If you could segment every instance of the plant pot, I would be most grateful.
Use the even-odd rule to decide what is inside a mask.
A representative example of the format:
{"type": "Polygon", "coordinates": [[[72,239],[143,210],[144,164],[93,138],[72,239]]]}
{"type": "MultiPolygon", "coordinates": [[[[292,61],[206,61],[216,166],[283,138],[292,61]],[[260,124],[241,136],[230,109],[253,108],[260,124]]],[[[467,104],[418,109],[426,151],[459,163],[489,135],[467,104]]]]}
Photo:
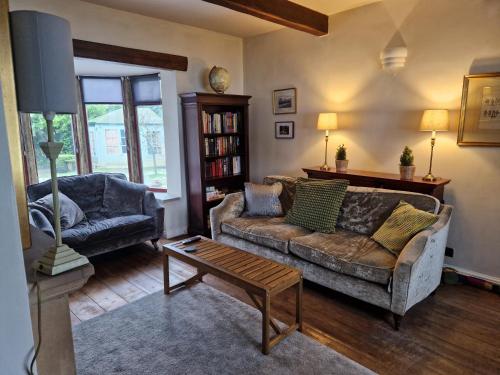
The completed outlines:
{"type": "Polygon", "coordinates": [[[399,166],[400,172],[400,178],[403,180],[413,180],[415,173],[416,167],[414,166],[400,166],[402,165],[399,166]]]}
{"type": "Polygon", "coordinates": [[[347,172],[348,162],[348,160],[335,160],[336,166],[336,171],[342,173],[343,173],[347,172]]]}

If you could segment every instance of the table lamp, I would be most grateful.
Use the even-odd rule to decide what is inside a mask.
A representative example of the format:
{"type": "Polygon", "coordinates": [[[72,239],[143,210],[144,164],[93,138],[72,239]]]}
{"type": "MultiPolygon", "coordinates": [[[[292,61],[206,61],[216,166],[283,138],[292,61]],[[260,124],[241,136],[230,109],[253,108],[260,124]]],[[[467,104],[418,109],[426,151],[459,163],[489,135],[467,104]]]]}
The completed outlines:
{"type": "Polygon", "coordinates": [[[430,157],[429,170],[427,175],[423,177],[423,181],[434,181],[437,179],[432,174],[433,152],[435,144],[436,136],[436,131],[447,131],[449,124],[449,117],[448,110],[425,110],[421,120],[420,131],[432,131],[431,140],[431,153],[430,157]]]}
{"type": "Polygon", "coordinates": [[[338,121],[336,113],[320,113],[318,117],[317,126],[317,130],[325,130],[325,157],[323,166],[320,167],[321,170],[331,170],[327,163],[328,143],[329,134],[329,130],[336,130],[338,127],[338,121]]]}
{"type": "Polygon", "coordinates": [[[47,142],[40,143],[40,147],[50,162],[51,180],[51,187],[53,202],[53,215],[55,238],[55,246],[48,251],[43,257],[34,264],[35,269],[49,275],[54,275],[85,264],[89,263],[88,259],[62,243],[60,216],[60,207],[56,166],[56,161],[63,145],[61,142],[55,142],[53,122],[56,113],[73,114],[77,112],[76,89],[71,32],[69,22],[53,15],[32,11],[15,11],[10,13],[10,18],[18,110],[27,113],[42,113],[47,123],[47,142]]]}

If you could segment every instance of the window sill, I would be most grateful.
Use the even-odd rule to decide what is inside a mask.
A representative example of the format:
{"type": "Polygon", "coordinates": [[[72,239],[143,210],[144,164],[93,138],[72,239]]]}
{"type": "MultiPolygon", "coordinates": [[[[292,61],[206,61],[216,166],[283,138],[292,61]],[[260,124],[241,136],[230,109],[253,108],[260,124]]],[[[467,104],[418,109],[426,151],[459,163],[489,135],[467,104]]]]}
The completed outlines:
{"type": "Polygon", "coordinates": [[[154,195],[157,200],[161,202],[166,202],[175,200],[180,199],[180,196],[176,195],[166,192],[153,192],[154,195]]]}

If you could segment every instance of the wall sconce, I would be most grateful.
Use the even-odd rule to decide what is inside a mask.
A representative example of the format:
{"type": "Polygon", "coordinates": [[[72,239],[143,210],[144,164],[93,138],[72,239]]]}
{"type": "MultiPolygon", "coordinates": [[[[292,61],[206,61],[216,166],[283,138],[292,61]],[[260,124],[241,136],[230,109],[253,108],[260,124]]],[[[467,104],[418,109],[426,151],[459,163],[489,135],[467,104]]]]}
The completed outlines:
{"type": "Polygon", "coordinates": [[[397,47],[386,47],[380,54],[380,58],[382,65],[383,69],[391,72],[395,72],[401,69],[405,66],[408,54],[408,50],[406,46],[399,46],[397,47]]]}

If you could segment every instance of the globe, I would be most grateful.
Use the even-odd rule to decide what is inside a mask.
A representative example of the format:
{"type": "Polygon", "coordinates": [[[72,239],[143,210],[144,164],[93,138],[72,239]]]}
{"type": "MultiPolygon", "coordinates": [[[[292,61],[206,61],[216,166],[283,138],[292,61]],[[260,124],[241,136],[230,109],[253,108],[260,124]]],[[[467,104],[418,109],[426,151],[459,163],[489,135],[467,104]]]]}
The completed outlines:
{"type": "Polygon", "coordinates": [[[230,84],[230,77],[228,72],[225,68],[221,67],[214,66],[211,70],[209,74],[209,82],[212,89],[218,94],[222,94],[229,88],[230,84]]]}

